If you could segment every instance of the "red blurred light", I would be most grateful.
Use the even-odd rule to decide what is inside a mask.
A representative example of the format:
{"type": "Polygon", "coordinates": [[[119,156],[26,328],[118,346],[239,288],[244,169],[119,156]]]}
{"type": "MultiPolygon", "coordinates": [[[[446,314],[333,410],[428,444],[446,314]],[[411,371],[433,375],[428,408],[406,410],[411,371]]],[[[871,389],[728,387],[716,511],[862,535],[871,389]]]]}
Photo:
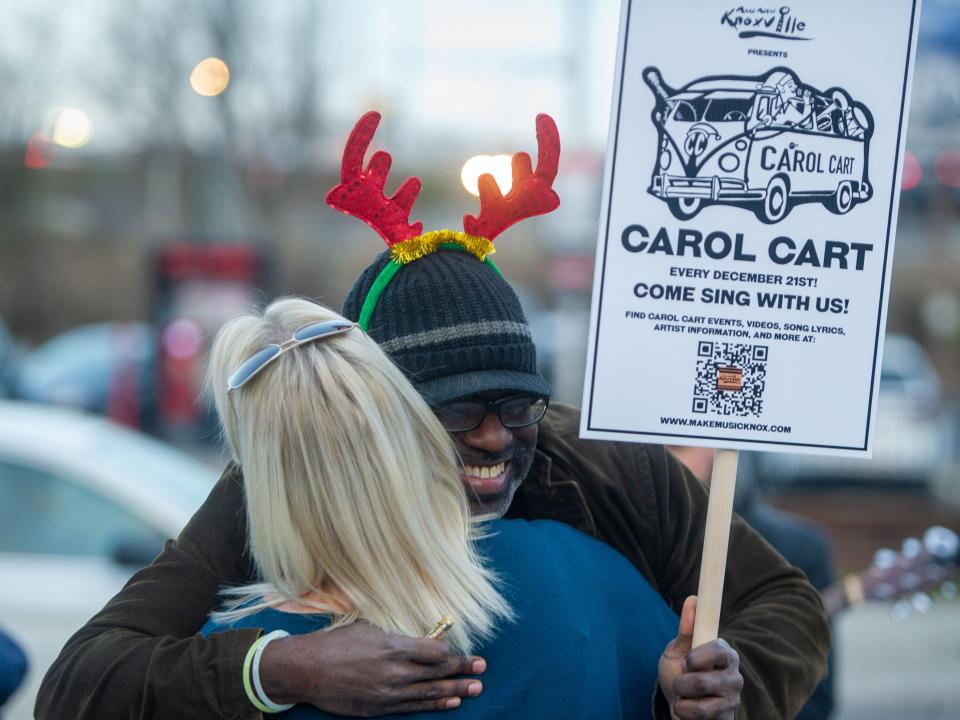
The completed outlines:
{"type": "Polygon", "coordinates": [[[169,324],[162,334],[162,345],[167,354],[178,359],[190,359],[200,352],[203,339],[203,332],[197,323],[188,319],[178,319],[169,324]]]}
{"type": "Polygon", "coordinates": [[[934,172],[938,180],[944,185],[951,188],[960,188],[960,150],[952,148],[945,150],[938,154],[934,161],[934,172]]]}
{"type": "Polygon", "coordinates": [[[42,169],[48,167],[51,161],[53,150],[45,134],[41,132],[37,132],[28,141],[24,158],[24,164],[27,169],[42,169]]]}
{"type": "Polygon", "coordinates": [[[157,251],[157,269],[162,277],[173,279],[182,279],[194,277],[243,280],[250,281],[256,276],[260,268],[260,258],[255,248],[245,245],[228,245],[200,246],[181,244],[170,244],[157,251]]]}
{"type": "Polygon", "coordinates": [[[564,255],[551,258],[548,265],[548,275],[551,287],[561,290],[589,291],[592,286],[594,271],[594,256],[578,255],[564,255]]]}
{"type": "Polygon", "coordinates": [[[922,169],[919,161],[915,155],[911,151],[906,151],[904,157],[903,168],[901,180],[901,190],[905,191],[913,189],[920,183],[922,176],[922,169]]]}

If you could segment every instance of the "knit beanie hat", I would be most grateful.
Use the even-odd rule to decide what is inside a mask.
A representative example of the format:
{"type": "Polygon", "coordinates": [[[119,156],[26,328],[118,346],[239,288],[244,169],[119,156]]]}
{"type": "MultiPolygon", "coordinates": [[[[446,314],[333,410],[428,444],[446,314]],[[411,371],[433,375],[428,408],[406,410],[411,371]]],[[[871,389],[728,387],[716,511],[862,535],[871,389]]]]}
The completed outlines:
{"type": "Polygon", "coordinates": [[[538,162],[534,171],[528,154],[516,153],[512,159],[513,179],[510,191],[504,196],[490,174],[479,177],[480,214],[464,216],[464,231],[441,230],[424,233],[422,222],[411,222],[409,216],[420,187],[419,178],[408,178],[389,199],[383,189],[392,160],[385,151],[375,152],[365,168],[362,161],[381,117],[370,111],[354,127],[344,149],[340,182],[325,197],[330,206],[363,220],[378,232],[390,248],[366,268],[344,300],[343,315],[356,321],[394,360],[429,403],[438,404],[487,391],[503,391],[548,397],[553,389],[537,371],[535,346],[518,298],[490,257],[495,251],[492,240],[507,227],[525,218],[552,211],[561,202],[552,188],[559,160],[559,137],[553,119],[543,114],[537,116],[538,162]]]}
{"type": "MultiPolygon", "coordinates": [[[[468,253],[454,250],[438,250],[401,268],[382,293],[367,328],[368,333],[404,372],[428,403],[437,404],[492,390],[548,397],[552,392],[551,385],[537,372],[536,353],[530,329],[517,296],[507,281],[487,264],[468,253]]],[[[345,298],[342,314],[355,321],[373,283],[386,264],[393,261],[388,250],[366,268],[345,298]]]]}

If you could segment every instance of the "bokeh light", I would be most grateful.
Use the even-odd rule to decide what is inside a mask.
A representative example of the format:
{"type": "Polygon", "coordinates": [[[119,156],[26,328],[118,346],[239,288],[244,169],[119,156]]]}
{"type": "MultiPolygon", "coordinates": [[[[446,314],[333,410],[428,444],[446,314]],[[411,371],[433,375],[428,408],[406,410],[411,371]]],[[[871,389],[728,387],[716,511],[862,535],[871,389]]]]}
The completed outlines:
{"type": "Polygon", "coordinates": [[[167,354],[176,359],[189,359],[198,354],[202,348],[203,340],[203,331],[197,323],[189,319],[181,318],[173,321],[164,329],[161,338],[162,345],[167,354]]]}
{"type": "Polygon", "coordinates": [[[90,140],[92,133],[92,126],[89,118],[85,112],[76,108],[63,108],[57,112],[53,124],[51,136],[54,143],[67,148],[78,148],[87,144],[90,140]]]}
{"type": "Polygon", "coordinates": [[[52,154],[52,147],[48,136],[41,131],[37,131],[30,139],[27,144],[24,159],[24,166],[29,169],[42,169],[49,166],[52,154]]]}
{"type": "Polygon", "coordinates": [[[960,188],[960,150],[953,148],[949,148],[944,150],[938,154],[934,161],[934,172],[938,180],[944,185],[951,188],[960,188]]]}
{"type": "Polygon", "coordinates": [[[478,181],[481,175],[488,173],[493,176],[502,194],[507,194],[511,188],[512,182],[511,155],[476,155],[465,162],[461,171],[461,182],[466,190],[475,196],[479,196],[478,181]]]}
{"type": "Polygon", "coordinates": [[[190,84],[194,91],[203,96],[215,96],[221,94],[228,86],[230,77],[229,68],[223,60],[215,57],[209,57],[199,62],[194,68],[190,77],[190,84]]]}
{"type": "Polygon", "coordinates": [[[905,151],[901,181],[901,190],[906,191],[915,188],[920,182],[922,178],[922,169],[919,161],[915,154],[909,151],[905,151]]]}

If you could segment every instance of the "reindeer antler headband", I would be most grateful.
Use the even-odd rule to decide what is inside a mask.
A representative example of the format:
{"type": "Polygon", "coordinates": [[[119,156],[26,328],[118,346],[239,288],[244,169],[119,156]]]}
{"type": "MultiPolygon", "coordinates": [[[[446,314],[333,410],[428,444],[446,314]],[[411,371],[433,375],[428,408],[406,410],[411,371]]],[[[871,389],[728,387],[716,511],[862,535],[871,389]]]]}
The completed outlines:
{"type": "Polygon", "coordinates": [[[421,186],[419,178],[409,177],[389,199],[384,194],[384,187],[392,161],[391,155],[381,150],[373,154],[367,167],[363,169],[363,159],[381,118],[378,112],[371,111],[362,116],[350,134],[343,155],[340,183],[329,191],[325,201],[335,209],[363,220],[379,233],[390,249],[393,260],[385,266],[371,287],[357,321],[366,330],[380,294],[401,267],[440,249],[451,249],[470,253],[502,275],[489,256],[495,252],[493,241],[498,234],[520,220],[549,212],[560,206],[559,198],[552,187],[558,167],[560,149],[559,136],[555,123],[549,115],[539,114],[536,118],[538,157],[536,170],[532,169],[530,155],[520,151],[512,157],[512,188],[503,196],[491,174],[484,174],[479,179],[481,211],[479,216],[465,215],[463,221],[464,232],[447,229],[422,233],[423,222],[410,223],[409,216],[421,186]]]}

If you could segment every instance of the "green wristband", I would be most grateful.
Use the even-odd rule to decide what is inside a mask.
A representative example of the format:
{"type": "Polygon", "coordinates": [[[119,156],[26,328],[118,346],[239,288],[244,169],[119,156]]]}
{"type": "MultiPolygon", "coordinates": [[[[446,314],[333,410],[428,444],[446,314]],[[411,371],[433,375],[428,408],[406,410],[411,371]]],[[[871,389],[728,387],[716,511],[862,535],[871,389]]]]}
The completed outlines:
{"type": "Polygon", "coordinates": [[[272,711],[257,698],[251,683],[251,667],[254,655],[256,651],[264,642],[266,636],[261,636],[251,646],[246,655],[243,666],[243,686],[246,694],[251,703],[262,713],[271,713],[272,711]]]}

